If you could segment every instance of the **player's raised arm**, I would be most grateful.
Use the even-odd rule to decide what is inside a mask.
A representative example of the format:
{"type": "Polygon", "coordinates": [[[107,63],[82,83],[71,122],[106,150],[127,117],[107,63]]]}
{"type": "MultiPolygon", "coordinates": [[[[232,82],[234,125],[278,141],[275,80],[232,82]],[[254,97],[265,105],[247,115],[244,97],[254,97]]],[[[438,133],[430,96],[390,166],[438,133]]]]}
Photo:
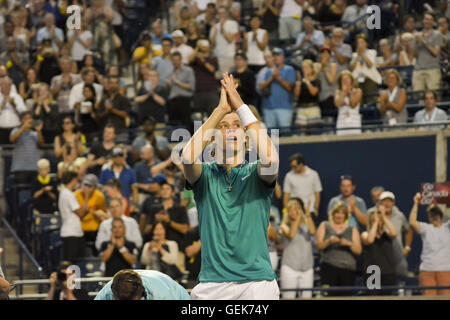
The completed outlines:
{"type": "Polygon", "coordinates": [[[274,144],[268,135],[266,130],[262,128],[250,109],[245,105],[237,91],[234,81],[233,76],[226,73],[221,81],[223,89],[225,88],[231,108],[236,109],[236,111],[239,116],[243,126],[247,128],[247,133],[250,139],[250,143],[256,146],[257,153],[260,159],[258,166],[258,175],[264,182],[271,183],[277,179],[279,164],[279,156],[274,144]]]}
{"type": "Polygon", "coordinates": [[[201,163],[199,159],[208,142],[210,137],[206,136],[209,130],[215,129],[220,121],[226,114],[231,112],[232,108],[228,105],[226,92],[222,86],[220,100],[218,105],[206,121],[194,134],[184,148],[182,154],[182,159],[185,177],[189,183],[194,184],[198,179],[202,172],[201,163]]]}

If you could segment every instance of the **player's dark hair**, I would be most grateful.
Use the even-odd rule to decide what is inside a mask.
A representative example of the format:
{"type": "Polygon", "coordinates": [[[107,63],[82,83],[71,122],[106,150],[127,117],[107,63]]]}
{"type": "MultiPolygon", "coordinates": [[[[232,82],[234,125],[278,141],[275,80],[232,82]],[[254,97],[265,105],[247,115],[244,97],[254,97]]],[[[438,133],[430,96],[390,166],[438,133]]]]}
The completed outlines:
{"type": "Polygon", "coordinates": [[[146,298],[146,292],[141,279],[140,275],[136,272],[130,269],[122,270],[115,274],[111,285],[111,289],[115,300],[131,300],[137,298],[146,298]]]}

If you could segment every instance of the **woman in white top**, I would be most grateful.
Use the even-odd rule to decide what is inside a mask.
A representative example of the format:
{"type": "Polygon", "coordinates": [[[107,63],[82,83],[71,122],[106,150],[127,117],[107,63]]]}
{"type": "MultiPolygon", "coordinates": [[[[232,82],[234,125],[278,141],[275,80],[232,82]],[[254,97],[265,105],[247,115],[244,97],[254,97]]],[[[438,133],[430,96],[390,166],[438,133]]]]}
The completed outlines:
{"type": "Polygon", "coordinates": [[[26,47],[27,48],[29,48],[30,44],[30,39],[34,36],[35,30],[31,31],[24,27],[24,23],[26,23],[27,19],[26,13],[25,13],[21,10],[13,10],[11,14],[12,22],[14,26],[14,29],[13,34],[15,38],[22,40],[26,47]]]}
{"type": "Polygon", "coordinates": [[[264,54],[267,49],[268,41],[268,34],[267,30],[261,29],[261,21],[258,16],[254,16],[250,21],[251,31],[244,33],[244,44],[243,48],[247,55],[249,67],[256,74],[265,64],[264,54]]]}
{"type": "Polygon", "coordinates": [[[338,116],[336,125],[337,135],[361,134],[361,116],[359,112],[362,95],[362,89],[357,88],[357,84],[351,72],[347,70],[343,70],[338,77],[338,89],[336,92],[334,101],[335,105],[338,109],[338,116]],[[354,128],[347,130],[339,130],[345,128],[354,128]]]}
{"type": "MultiPolygon", "coordinates": [[[[280,279],[281,288],[286,289],[309,288],[313,288],[314,274],[313,266],[314,262],[312,247],[313,243],[312,237],[315,235],[316,229],[308,208],[305,209],[302,200],[297,198],[291,198],[288,202],[281,226],[280,232],[282,236],[283,252],[281,264],[280,279]]],[[[295,298],[297,291],[286,291],[282,293],[282,298],[295,298]]],[[[312,291],[303,291],[299,296],[306,298],[312,298],[312,291]]]]}
{"type": "Polygon", "coordinates": [[[377,54],[376,50],[368,49],[367,39],[365,34],[360,34],[356,37],[357,45],[356,51],[353,55],[350,65],[350,69],[352,70],[353,76],[358,82],[360,87],[364,93],[365,97],[363,103],[373,102],[377,100],[376,94],[378,86],[382,81],[381,76],[376,67],[376,60],[377,54]]]}
{"type": "Polygon", "coordinates": [[[152,241],[146,243],[143,248],[141,258],[141,263],[146,266],[146,269],[151,270],[157,270],[172,276],[169,271],[170,270],[176,268],[176,264],[178,256],[178,251],[179,251],[177,242],[166,239],[167,228],[165,224],[161,222],[157,222],[154,227],[153,232],[153,237],[152,241]]]}
{"type": "Polygon", "coordinates": [[[90,30],[86,30],[86,24],[84,20],[82,20],[81,29],[69,30],[67,35],[68,37],[68,43],[71,49],[71,53],[72,59],[76,61],[80,70],[81,68],[81,63],[85,55],[89,54],[92,42],[93,35],[90,30]]]}
{"type": "Polygon", "coordinates": [[[408,32],[406,32],[401,35],[400,39],[401,43],[401,50],[399,54],[399,65],[402,66],[414,66],[416,62],[416,58],[415,55],[413,42],[414,42],[414,35],[408,32]]]}
{"type": "Polygon", "coordinates": [[[406,91],[404,88],[400,88],[401,82],[401,78],[397,70],[393,69],[389,69],[385,71],[385,82],[388,87],[386,91],[381,92],[380,97],[380,113],[383,117],[383,123],[391,126],[407,122],[408,114],[405,106],[407,99],[406,91]]]}

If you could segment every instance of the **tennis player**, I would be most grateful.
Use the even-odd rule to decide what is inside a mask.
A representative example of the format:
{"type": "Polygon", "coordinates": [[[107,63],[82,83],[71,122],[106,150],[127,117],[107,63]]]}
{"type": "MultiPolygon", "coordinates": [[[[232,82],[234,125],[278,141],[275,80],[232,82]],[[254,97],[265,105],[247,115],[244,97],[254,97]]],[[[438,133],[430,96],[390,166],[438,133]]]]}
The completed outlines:
{"type": "Polygon", "coordinates": [[[187,180],[187,187],[193,189],[199,216],[199,228],[202,245],[201,268],[198,280],[199,284],[191,291],[191,298],[196,300],[211,299],[223,299],[272,300],[279,299],[279,288],[271,264],[267,242],[267,232],[269,223],[271,200],[276,182],[279,160],[277,151],[266,131],[262,130],[254,115],[238,94],[233,75],[223,74],[220,102],[205,123],[195,133],[183,150],[182,157],[185,176],[187,180]],[[215,136],[216,150],[215,161],[211,163],[201,163],[199,159],[209,139],[208,132],[214,129],[219,133],[220,139],[215,136]],[[250,163],[245,162],[245,143],[246,135],[255,147],[260,160],[250,163]]]}

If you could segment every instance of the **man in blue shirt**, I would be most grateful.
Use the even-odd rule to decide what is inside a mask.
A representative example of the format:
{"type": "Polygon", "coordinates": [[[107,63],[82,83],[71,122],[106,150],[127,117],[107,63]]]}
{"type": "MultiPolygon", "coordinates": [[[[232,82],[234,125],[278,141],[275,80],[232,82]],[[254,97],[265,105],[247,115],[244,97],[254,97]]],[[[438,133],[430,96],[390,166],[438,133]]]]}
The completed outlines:
{"type": "Polygon", "coordinates": [[[94,300],[190,300],[190,297],[188,293],[183,287],[168,276],[160,272],[151,270],[122,270],[115,274],[113,280],[109,281],[97,295],[94,300]]]}
{"type": "Polygon", "coordinates": [[[112,162],[109,168],[102,170],[100,175],[99,182],[101,185],[105,185],[110,179],[117,178],[119,179],[122,185],[122,195],[129,201],[132,194],[132,204],[130,210],[132,212],[137,211],[136,207],[138,202],[138,191],[135,174],[133,170],[126,166],[126,162],[123,151],[120,147],[115,147],[112,151],[112,162]]]}
{"type": "Polygon", "coordinates": [[[274,63],[275,67],[267,71],[264,78],[264,81],[260,83],[260,90],[262,91],[270,86],[270,95],[267,99],[263,112],[264,112],[264,120],[268,128],[286,128],[291,126],[293,111],[293,107],[292,103],[293,97],[292,91],[296,80],[296,74],[293,67],[284,64],[284,51],[280,48],[274,48],[272,52],[274,59],[274,63]]]}
{"type": "Polygon", "coordinates": [[[57,52],[59,52],[60,48],[64,45],[64,36],[63,31],[55,26],[55,19],[53,13],[47,13],[44,18],[45,26],[38,30],[36,38],[37,42],[40,43],[45,39],[51,39],[53,49],[57,52]]]}

